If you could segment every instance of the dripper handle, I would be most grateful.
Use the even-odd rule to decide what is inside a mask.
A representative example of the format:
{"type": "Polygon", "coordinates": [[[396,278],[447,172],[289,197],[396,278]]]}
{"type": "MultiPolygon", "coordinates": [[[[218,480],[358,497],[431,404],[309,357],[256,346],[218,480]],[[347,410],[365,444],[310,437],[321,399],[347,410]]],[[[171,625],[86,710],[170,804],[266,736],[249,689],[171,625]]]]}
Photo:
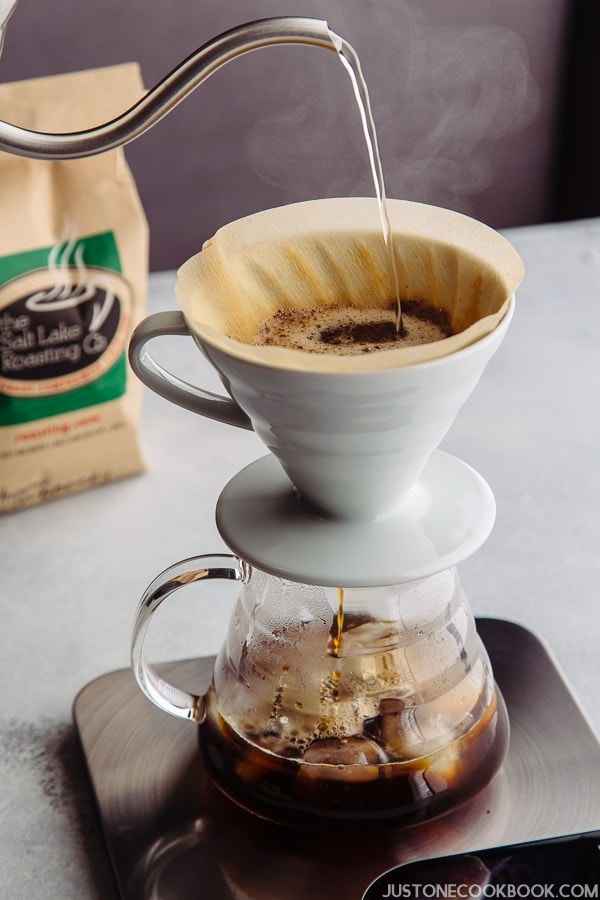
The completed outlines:
{"type": "Polygon", "coordinates": [[[129,361],[134,372],[146,386],[164,398],[185,409],[224,423],[252,430],[252,425],[249,418],[233,399],[207,391],[182,380],[165,369],[154,360],[147,348],[148,343],[156,337],[171,335],[179,335],[190,336],[190,331],[182,313],[178,311],[165,311],[152,314],[142,321],[134,331],[129,346],[129,361]]]}
{"type": "Polygon", "coordinates": [[[152,581],[142,597],[135,615],[131,645],[131,661],[133,673],[140,689],[157,707],[178,718],[200,722],[203,717],[203,696],[189,693],[166,682],[147,661],[144,650],[145,641],[152,616],[166,598],[185,585],[209,579],[221,579],[239,581],[245,580],[243,563],[231,554],[197,556],[176,563],[165,570],[152,581]]]}

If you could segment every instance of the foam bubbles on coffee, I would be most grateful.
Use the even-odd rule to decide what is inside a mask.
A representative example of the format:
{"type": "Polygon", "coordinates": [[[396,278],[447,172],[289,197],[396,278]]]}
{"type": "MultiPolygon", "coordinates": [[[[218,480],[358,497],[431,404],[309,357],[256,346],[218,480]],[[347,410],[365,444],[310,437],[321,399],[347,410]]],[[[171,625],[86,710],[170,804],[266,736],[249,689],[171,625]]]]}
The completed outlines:
{"type": "Polygon", "coordinates": [[[313,307],[304,309],[281,308],[261,324],[253,343],[257,345],[273,345],[320,354],[357,355],[429,343],[450,337],[453,333],[447,312],[420,301],[410,300],[402,302],[402,330],[398,333],[395,308],[361,308],[341,305],[313,307]]]}

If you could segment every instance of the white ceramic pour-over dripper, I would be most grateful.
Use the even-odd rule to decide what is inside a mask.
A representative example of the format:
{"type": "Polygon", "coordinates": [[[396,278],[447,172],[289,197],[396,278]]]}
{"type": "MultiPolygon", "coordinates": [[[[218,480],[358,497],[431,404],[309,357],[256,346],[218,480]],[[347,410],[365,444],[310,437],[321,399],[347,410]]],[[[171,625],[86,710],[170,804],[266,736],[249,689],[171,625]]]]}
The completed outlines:
{"type": "Polygon", "coordinates": [[[451,211],[403,201],[388,201],[403,299],[426,298],[432,305],[447,309],[455,335],[440,342],[349,357],[252,344],[259,323],[280,307],[304,308],[339,302],[360,307],[382,307],[390,304],[388,265],[376,203],[367,197],[312,201],[262,212],[226,226],[180,269],[175,290],[183,313],[159,313],[144,321],[131,338],[130,359],[135,372],[153,390],[185,408],[234,425],[253,428],[273,455],[241,472],[223,492],[217,510],[217,524],[225,541],[240,556],[282,577],[324,584],[373,585],[420,577],[460,561],[486,539],[494,519],[494,502],[489,488],[474,471],[450,456],[431,464],[433,455],[504,337],[514,309],[513,291],[522,277],[522,263],[506,239],[480,223],[451,211]],[[162,334],[190,334],[218,372],[229,396],[216,395],[185,383],[156,364],[147,350],[149,341],[162,334]],[[367,546],[372,569],[360,571],[367,546]]]}
{"type": "Polygon", "coordinates": [[[307,202],[262,212],[227,225],[178,271],[176,294],[184,315],[151,316],[133,336],[130,359],[136,372],[150,387],[177,403],[208,416],[253,428],[277,459],[307,504],[327,516],[368,520],[396,513],[505,335],[510,317],[511,296],[522,275],[522,264],[513,248],[497,233],[466,216],[421,204],[392,200],[388,202],[403,299],[423,299],[448,311],[455,336],[432,344],[347,357],[251,345],[260,322],[279,307],[303,308],[339,303],[362,307],[383,307],[390,303],[389,272],[376,201],[369,198],[347,198],[307,202]],[[155,365],[145,345],[160,333],[184,333],[188,330],[219,373],[231,399],[220,398],[184,384],[155,365]]]}

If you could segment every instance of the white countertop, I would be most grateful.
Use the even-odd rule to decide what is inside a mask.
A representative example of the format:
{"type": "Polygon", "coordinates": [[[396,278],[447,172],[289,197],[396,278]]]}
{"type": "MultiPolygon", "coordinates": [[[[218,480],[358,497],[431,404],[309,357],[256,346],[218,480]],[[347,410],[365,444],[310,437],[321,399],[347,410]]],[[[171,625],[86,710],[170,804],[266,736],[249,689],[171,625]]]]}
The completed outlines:
{"type": "MultiPolygon", "coordinates": [[[[146,391],[141,433],[148,469],[143,475],[4,517],[0,522],[0,665],[2,693],[0,716],[0,893],[3,898],[108,898],[116,896],[71,722],[71,706],[78,691],[96,676],[128,665],[131,620],[140,595],[153,576],[171,563],[188,556],[226,550],[214,526],[214,507],[221,488],[242,466],[265,453],[256,435],[197,417],[146,391]]],[[[600,355],[600,220],[517,229],[506,233],[526,261],[526,279],[517,296],[517,311],[506,339],[442,446],[474,466],[491,485],[497,500],[497,523],[485,546],[459,567],[474,613],[517,620],[541,634],[551,648],[595,731],[600,734],[600,355]]],[[[224,638],[232,586],[220,585],[217,602],[203,603],[203,592],[178,599],[151,638],[152,655],[156,660],[213,654],[224,638]]],[[[165,339],[157,356],[186,379],[219,391],[219,381],[187,338],[165,339]]],[[[172,272],[151,276],[149,310],[175,307],[172,272]]]]}

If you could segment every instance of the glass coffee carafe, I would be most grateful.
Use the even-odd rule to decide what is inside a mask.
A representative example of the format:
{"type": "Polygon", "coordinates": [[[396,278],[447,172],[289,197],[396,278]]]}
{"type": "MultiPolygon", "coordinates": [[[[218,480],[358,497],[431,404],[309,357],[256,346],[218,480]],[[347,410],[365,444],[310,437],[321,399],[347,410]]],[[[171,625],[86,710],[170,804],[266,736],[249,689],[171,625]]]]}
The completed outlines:
{"type": "Polygon", "coordinates": [[[232,556],[197,556],[169,568],[150,585],[137,610],[132,651],[134,673],[142,689],[160,709],[198,723],[201,754],[210,776],[226,795],[248,810],[273,821],[309,827],[374,822],[406,824],[427,820],[471,798],[490,780],[503,761],[508,745],[508,718],[455,568],[422,579],[384,587],[334,588],[289,581],[264,572],[232,556]],[[231,618],[225,642],[216,660],[212,682],[204,697],[187,694],[162,680],[144,658],[144,640],[151,617],[163,600],[184,584],[212,578],[234,579],[242,588],[231,618]]]}

